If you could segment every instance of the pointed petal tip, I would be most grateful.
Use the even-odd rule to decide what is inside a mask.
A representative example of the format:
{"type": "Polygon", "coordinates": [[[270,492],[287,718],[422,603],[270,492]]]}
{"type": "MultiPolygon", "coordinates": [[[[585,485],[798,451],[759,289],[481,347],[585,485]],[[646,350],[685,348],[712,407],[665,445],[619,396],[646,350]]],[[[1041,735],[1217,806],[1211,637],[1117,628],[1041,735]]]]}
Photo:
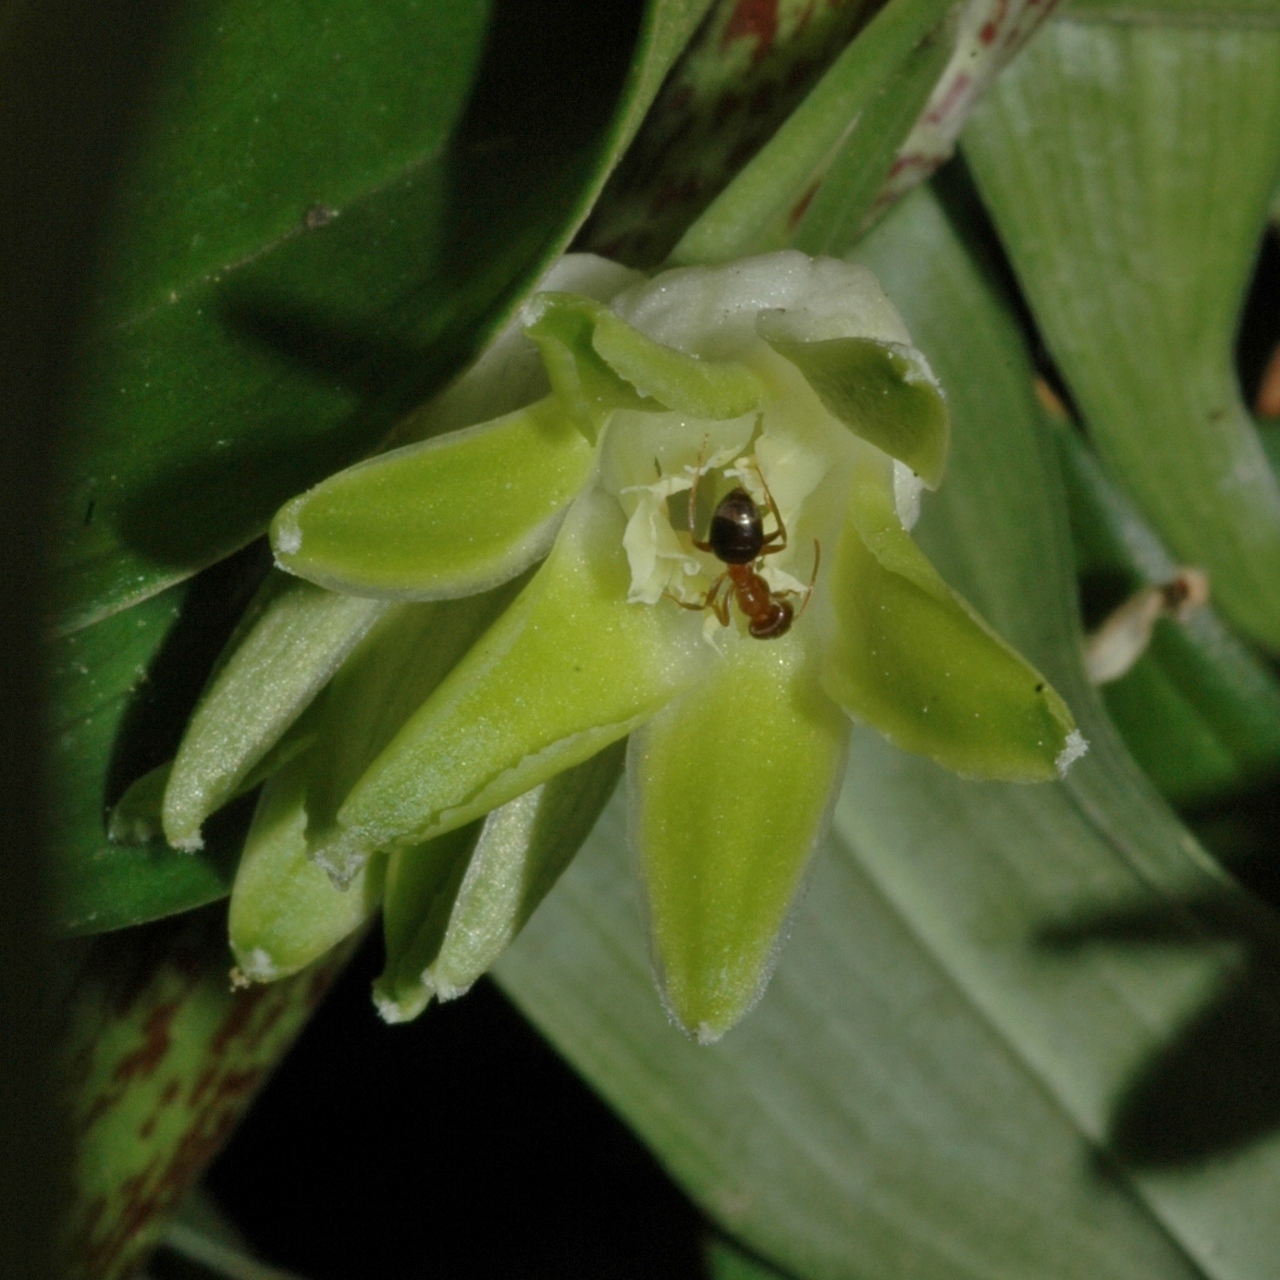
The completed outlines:
{"type": "Polygon", "coordinates": [[[253,984],[272,982],[287,975],[276,962],[273,956],[263,948],[259,947],[243,950],[232,946],[237,965],[233,971],[233,985],[246,986],[253,984]]]}
{"type": "Polygon", "coordinates": [[[389,1025],[397,1025],[414,1020],[424,1012],[430,1002],[433,992],[425,986],[417,989],[407,998],[402,995],[393,993],[390,986],[380,979],[373,984],[372,997],[375,1008],[382,1020],[389,1025]]]}
{"type": "Polygon", "coordinates": [[[1062,749],[1055,758],[1054,764],[1059,778],[1065,778],[1072,765],[1089,751],[1089,743],[1078,729],[1072,729],[1067,735],[1062,749]]]}
{"type": "Polygon", "coordinates": [[[298,518],[298,512],[302,498],[295,498],[282,507],[272,522],[269,533],[271,546],[277,565],[282,568],[286,568],[281,559],[299,554],[302,546],[302,534],[298,518]]]}

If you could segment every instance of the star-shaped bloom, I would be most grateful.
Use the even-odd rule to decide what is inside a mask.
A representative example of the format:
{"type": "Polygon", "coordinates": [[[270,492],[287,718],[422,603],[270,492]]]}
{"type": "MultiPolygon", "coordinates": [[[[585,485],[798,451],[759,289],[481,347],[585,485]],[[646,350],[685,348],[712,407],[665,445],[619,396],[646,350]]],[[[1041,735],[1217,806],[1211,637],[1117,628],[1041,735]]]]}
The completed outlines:
{"type": "Polygon", "coordinates": [[[630,838],[646,897],[659,988],[674,1019],[706,1042],[724,1033],[758,998],[840,782],[852,718],[966,776],[1024,781],[1056,778],[1084,748],[1063,700],[939,578],[909,535],[923,488],[936,488],[945,469],[949,424],[944,394],[892,305],[866,268],[785,251],[718,267],[674,269],[649,280],[589,255],[566,258],[472,373],[404,428],[422,437],[342,472],[284,506],[271,528],[277,572],[206,692],[168,779],[163,818],[171,844],[193,847],[205,816],[268,774],[232,898],[232,937],[244,976],[263,980],[296,970],[382,905],[389,961],[376,995],[388,1018],[412,1017],[432,996],[458,995],[497,957],[575,852],[615,784],[625,746],[630,838]]]}

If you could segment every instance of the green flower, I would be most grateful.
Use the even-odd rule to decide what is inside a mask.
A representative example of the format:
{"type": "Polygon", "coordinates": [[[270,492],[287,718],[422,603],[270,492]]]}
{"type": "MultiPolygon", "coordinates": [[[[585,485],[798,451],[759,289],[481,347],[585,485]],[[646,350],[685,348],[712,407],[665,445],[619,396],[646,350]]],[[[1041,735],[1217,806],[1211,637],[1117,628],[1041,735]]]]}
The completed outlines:
{"type": "Polygon", "coordinates": [[[1061,698],[944,583],[908,535],[923,487],[937,487],[945,466],[949,427],[944,395],[890,302],[865,268],[785,251],[719,267],[672,270],[648,280],[591,256],[568,257],[469,376],[404,428],[421,438],[341,472],[283,507],[271,529],[278,565],[198,707],[164,790],[163,823],[171,844],[193,848],[210,812],[267,775],[231,902],[231,937],[244,976],[264,980],[295,971],[383,907],[388,959],[375,996],[392,1021],[465,990],[511,940],[584,839],[625,764],[631,838],[647,901],[658,982],[671,1015],[704,1042],[719,1038],[758,998],[842,777],[850,717],[968,777],[1034,781],[1057,777],[1085,747],[1061,698]]]}

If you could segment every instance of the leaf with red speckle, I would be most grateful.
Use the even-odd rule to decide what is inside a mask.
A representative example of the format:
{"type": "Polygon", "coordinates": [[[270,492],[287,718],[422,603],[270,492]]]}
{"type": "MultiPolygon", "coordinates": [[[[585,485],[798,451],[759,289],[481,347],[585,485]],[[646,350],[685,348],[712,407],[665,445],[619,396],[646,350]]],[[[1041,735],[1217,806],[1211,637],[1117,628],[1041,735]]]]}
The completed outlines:
{"type": "Polygon", "coordinates": [[[273,1066],[285,1052],[351,952],[350,945],[329,954],[324,963],[283,982],[234,992],[229,986],[225,912],[216,908],[183,919],[98,939],[83,962],[71,998],[65,1065],[76,1148],[75,1192],[64,1230],[65,1280],[127,1280],[154,1246],[168,1219],[229,1136],[273,1066]]]}

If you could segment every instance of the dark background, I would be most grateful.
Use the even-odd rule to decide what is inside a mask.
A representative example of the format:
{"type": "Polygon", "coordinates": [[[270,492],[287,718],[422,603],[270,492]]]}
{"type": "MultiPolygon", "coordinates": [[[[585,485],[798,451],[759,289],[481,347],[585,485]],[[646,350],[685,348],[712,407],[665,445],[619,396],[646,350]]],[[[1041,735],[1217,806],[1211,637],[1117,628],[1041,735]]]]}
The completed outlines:
{"type": "Polygon", "coordinates": [[[487,980],[459,1001],[433,1006],[413,1024],[386,1027],[372,1008],[368,987],[381,968],[381,940],[374,935],[343,975],[209,1175],[206,1185],[264,1259],[314,1280],[400,1279],[419,1276],[591,1280],[701,1280],[702,1218],[644,1148],[487,980]]]}

